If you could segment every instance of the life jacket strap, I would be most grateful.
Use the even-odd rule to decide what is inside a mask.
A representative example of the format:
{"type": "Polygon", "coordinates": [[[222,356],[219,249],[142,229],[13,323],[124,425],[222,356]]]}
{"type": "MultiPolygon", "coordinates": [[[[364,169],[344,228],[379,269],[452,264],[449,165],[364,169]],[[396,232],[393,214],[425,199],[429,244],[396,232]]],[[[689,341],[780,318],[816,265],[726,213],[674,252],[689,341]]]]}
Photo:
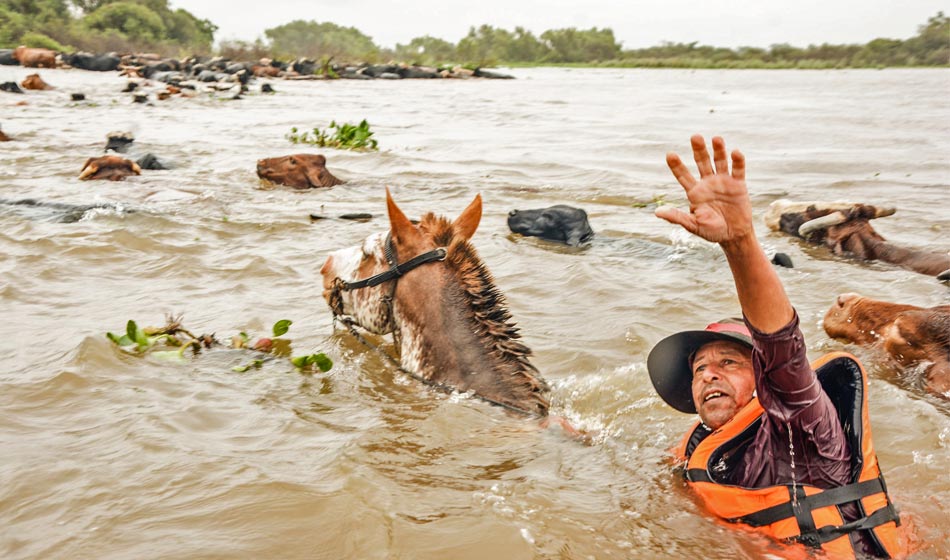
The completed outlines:
{"type": "Polygon", "coordinates": [[[899,526],[900,524],[899,517],[893,507],[889,502],[887,507],[881,508],[869,516],[864,517],[858,520],[838,526],[831,525],[820,528],[816,531],[817,540],[822,544],[838,538],[853,531],[868,530],[884,524],[893,521],[899,526]]]}
{"type": "MultiPolygon", "coordinates": [[[[811,511],[825,507],[836,506],[857,501],[865,497],[881,493],[887,496],[883,478],[879,476],[869,480],[828,489],[809,496],[805,495],[802,487],[796,487],[797,506],[793,506],[791,485],[788,485],[790,496],[788,501],[739,517],[726,519],[726,521],[745,524],[754,527],[768,526],[781,520],[794,517],[798,521],[800,533],[794,540],[816,548],[849,532],[871,529],[892,521],[900,525],[899,517],[888,497],[887,506],[879,509],[872,514],[851,522],[836,526],[830,525],[816,529],[811,511]]],[[[693,482],[710,482],[715,483],[704,469],[688,469],[686,478],[693,482]]]]}

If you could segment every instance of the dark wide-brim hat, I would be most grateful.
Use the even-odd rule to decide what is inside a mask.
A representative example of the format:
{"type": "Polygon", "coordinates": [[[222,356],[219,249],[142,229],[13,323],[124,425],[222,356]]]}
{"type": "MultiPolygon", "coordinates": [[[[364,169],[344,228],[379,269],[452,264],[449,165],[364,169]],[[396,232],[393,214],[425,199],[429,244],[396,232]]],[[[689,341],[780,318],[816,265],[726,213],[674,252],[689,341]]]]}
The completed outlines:
{"type": "Polygon", "coordinates": [[[751,334],[745,324],[740,319],[726,319],[708,325],[705,330],[685,331],[674,334],[662,340],[654,346],[648,357],[647,366],[651,380],[659,396],[668,404],[678,411],[695,414],[697,412],[692,397],[692,371],[691,364],[693,355],[705,344],[717,341],[737,342],[751,349],[753,345],[751,334]]]}

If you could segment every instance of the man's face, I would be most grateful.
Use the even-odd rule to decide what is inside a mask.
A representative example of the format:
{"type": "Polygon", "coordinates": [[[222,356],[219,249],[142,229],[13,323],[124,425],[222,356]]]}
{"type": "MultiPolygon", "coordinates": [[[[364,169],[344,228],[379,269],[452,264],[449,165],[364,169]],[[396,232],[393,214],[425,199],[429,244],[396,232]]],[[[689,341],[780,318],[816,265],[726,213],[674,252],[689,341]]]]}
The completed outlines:
{"type": "Polygon", "coordinates": [[[726,341],[715,341],[702,346],[695,354],[692,364],[692,394],[695,405],[704,424],[715,430],[725,424],[743,407],[751,401],[755,387],[750,349],[742,344],[726,341]]]}

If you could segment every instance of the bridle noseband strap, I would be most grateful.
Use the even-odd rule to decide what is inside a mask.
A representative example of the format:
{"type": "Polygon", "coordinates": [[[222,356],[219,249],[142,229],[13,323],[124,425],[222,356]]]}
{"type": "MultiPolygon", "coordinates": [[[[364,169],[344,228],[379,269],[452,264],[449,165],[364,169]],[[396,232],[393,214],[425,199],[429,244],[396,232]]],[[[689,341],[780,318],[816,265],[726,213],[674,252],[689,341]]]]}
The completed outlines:
{"type": "Polygon", "coordinates": [[[341,289],[347,291],[369,287],[373,287],[388,281],[396,279],[415,268],[429,262],[442,261],[446,258],[447,251],[444,247],[440,247],[417,256],[401,264],[397,263],[391,245],[391,237],[387,235],[386,242],[386,256],[389,261],[391,268],[384,272],[359,281],[351,282],[343,281],[341,289]]]}

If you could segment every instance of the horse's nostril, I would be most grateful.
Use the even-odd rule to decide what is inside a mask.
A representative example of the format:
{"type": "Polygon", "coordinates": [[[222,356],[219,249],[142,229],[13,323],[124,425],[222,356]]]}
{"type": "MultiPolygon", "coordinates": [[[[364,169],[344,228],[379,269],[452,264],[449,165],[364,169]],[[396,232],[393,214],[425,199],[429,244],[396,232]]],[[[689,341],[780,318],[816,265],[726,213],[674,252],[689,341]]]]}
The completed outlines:
{"type": "Polygon", "coordinates": [[[332,271],[332,267],[333,255],[327,257],[327,259],[322,267],[320,271],[321,275],[326,275],[331,269],[332,271]]]}

